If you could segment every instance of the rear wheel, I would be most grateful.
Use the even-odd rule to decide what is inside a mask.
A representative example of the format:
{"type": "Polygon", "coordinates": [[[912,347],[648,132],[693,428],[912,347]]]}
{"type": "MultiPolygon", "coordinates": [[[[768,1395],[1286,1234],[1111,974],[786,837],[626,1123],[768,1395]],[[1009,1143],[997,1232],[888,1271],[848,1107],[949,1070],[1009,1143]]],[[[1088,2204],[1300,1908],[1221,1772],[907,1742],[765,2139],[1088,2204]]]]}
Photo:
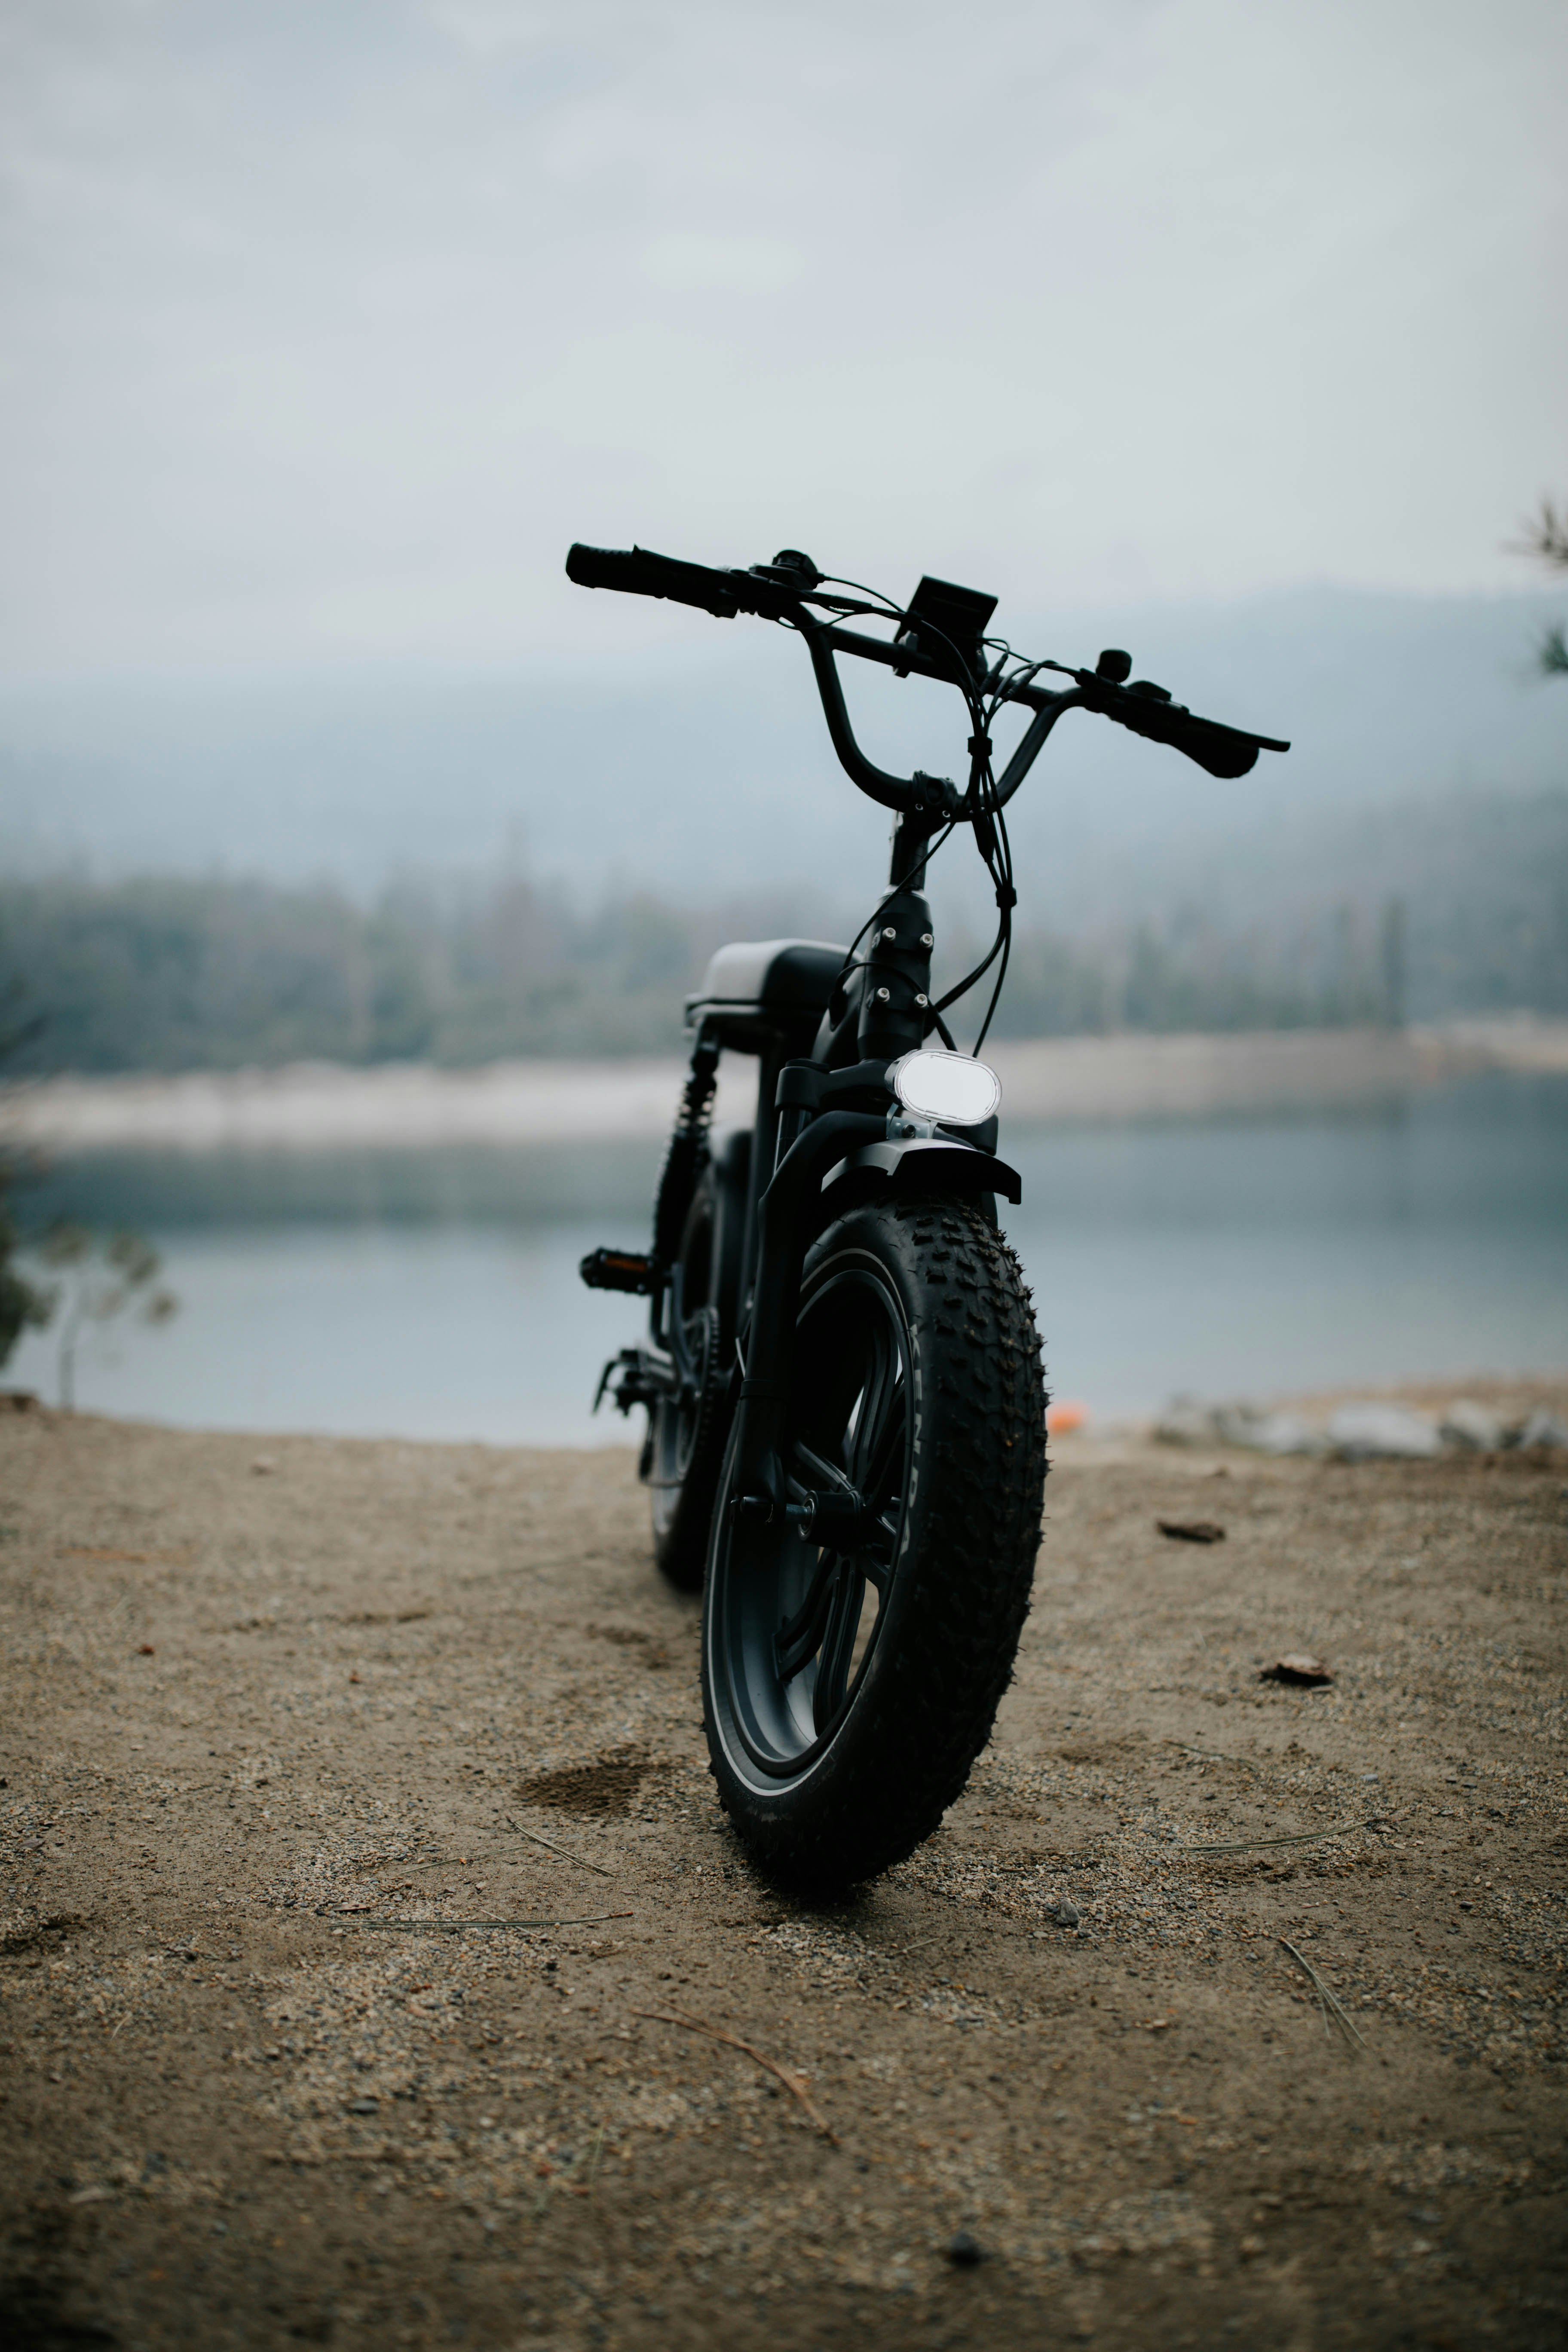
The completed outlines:
{"type": "Polygon", "coordinates": [[[701,1179],[688,1216],[679,1255],[685,1311],[682,1328],[694,1378],[693,1386],[679,1399],[662,1399],[651,1406],[642,1473],[649,1488],[655,1559],[661,1572],[677,1590],[696,1593],[702,1589],[710,1518],[724,1452],[729,1367],[724,1349],[721,1310],[712,1295],[717,1291],[720,1195],[716,1173],[710,1166],[701,1179]]]}
{"type": "Polygon", "coordinates": [[[824,1888],[856,1882],[908,1855],[960,1793],[1008,1681],[1033,1580],[1045,1475],[1045,1401],[1037,1335],[1016,1257],[992,1225],[966,1202],[875,1202],[844,1215],[814,1246],[804,1275],[784,1456],[792,1500],[830,1498],[816,1528],[729,1519],[737,1448],[731,1441],[713,1517],[702,1637],[705,1729],[722,1802],[760,1863],[783,1880],[824,1888]]]}

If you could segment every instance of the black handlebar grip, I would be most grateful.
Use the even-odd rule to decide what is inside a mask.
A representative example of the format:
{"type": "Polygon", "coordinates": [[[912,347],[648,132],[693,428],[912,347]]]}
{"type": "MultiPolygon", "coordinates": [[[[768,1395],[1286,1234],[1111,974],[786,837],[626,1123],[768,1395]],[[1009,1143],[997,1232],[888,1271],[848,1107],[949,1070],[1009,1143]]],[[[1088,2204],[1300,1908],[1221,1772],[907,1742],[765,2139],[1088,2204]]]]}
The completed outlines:
{"type": "Polygon", "coordinates": [[[1192,759],[1214,778],[1236,779],[1250,772],[1256,764],[1259,747],[1255,738],[1237,730],[1196,717],[1184,709],[1176,715],[1177,728],[1169,740],[1173,747],[1192,759]]]}
{"type": "Polygon", "coordinates": [[[601,549],[574,542],[566,557],[566,574],[574,583],[682,603],[721,617],[733,617],[742,605],[733,583],[727,573],[638,548],[626,551],[601,549]]]}
{"type": "Polygon", "coordinates": [[[570,547],[564,565],[568,578],[578,585],[635,593],[650,593],[645,584],[644,565],[640,551],[602,549],[578,542],[570,547]]]}
{"type": "MultiPolygon", "coordinates": [[[[1096,700],[1096,705],[1116,722],[1146,738],[1178,750],[1216,778],[1234,779],[1248,773],[1255,765],[1263,740],[1198,717],[1185,708],[1153,694],[1143,695],[1135,688],[1096,700]]],[[[1288,748],[1269,742],[1268,748],[1288,748]]]]}

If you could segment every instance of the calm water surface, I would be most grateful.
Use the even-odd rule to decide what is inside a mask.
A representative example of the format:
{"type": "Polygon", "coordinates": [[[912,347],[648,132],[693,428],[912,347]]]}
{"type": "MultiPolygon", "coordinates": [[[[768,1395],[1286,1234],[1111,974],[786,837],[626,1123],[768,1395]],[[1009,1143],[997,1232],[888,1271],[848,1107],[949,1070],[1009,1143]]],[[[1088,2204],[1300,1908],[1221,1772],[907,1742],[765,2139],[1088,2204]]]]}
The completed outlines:
{"type": "MultiPolygon", "coordinates": [[[[1004,1147],[1025,1177],[1025,1202],[1006,1221],[1035,1290],[1053,1391],[1110,1416],[1152,1411],[1178,1390],[1214,1396],[1568,1367],[1568,1082],[1492,1078],[1369,1114],[1005,1131],[1004,1147]]],[[[639,1302],[584,1291],[576,1260],[598,1242],[643,1243],[658,1150],[624,1145],[527,1154],[491,1150],[306,1157],[109,1155],[61,1165],[27,1202],[28,1214],[135,1226],[157,1241],[182,1311],[155,1332],[132,1325],[94,1336],[78,1365],[81,1407],[197,1426],[577,1444],[625,1441],[627,1424],[587,1410],[603,1358],[640,1331],[639,1302]]],[[[54,1346],[47,1334],[26,1340],[4,1377],[55,1395],[54,1346]]]]}

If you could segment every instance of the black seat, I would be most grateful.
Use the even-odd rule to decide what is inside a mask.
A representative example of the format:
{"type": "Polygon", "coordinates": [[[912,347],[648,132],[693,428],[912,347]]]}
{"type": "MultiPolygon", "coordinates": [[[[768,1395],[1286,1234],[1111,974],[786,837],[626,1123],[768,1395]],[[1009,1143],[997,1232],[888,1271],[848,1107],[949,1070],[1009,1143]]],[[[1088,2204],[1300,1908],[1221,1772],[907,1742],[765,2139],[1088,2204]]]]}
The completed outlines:
{"type": "Polygon", "coordinates": [[[686,1002],[688,1026],[704,1024],[723,1044],[755,1051],[768,1035],[782,1035],[789,1052],[805,1051],[814,1036],[848,950],[842,947],[813,940],[778,940],[729,944],[719,949],[711,958],[700,990],[686,1002]]]}

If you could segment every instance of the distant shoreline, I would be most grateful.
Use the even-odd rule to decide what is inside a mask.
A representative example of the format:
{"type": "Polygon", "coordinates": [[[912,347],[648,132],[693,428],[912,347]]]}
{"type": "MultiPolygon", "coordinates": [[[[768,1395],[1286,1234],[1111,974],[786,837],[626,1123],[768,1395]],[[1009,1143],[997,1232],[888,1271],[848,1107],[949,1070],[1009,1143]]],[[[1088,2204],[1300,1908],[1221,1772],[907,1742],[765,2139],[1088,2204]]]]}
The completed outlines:
{"type": "MultiPolygon", "coordinates": [[[[670,1126],[684,1066],[675,1056],[616,1061],[508,1061],[467,1070],[408,1064],[363,1067],[306,1063],[276,1069],[52,1078],[0,1088],[0,1133],[18,1145],[66,1155],[104,1150],[311,1152],[349,1149],[416,1150],[458,1144],[511,1147],[658,1137],[670,1126]]],[[[1568,1076],[1568,1021],[1514,1015],[1393,1031],[1356,1029],[1175,1035],[1138,1033],[996,1043],[988,1053],[1004,1083],[1003,1118],[1013,1122],[1088,1121],[1346,1107],[1400,1097],[1492,1071],[1568,1076]]],[[[721,1123],[750,1119],[751,1066],[737,1059],[722,1074],[717,1116],[721,1123]]]]}

